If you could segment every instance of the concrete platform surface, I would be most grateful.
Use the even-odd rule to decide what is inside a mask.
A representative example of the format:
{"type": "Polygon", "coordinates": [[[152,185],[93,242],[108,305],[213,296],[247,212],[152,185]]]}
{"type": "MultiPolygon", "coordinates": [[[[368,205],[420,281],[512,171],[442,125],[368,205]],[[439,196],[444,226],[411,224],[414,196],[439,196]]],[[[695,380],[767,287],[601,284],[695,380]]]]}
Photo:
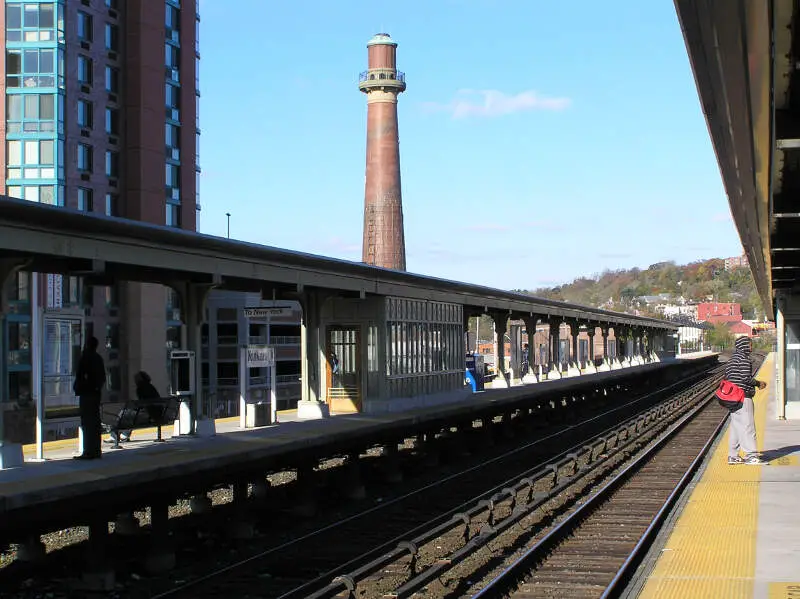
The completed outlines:
{"type": "Polygon", "coordinates": [[[743,599],[771,599],[800,597],[800,421],[780,421],[775,418],[775,355],[770,353],[761,368],[757,378],[768,382],[768,388],[758,391],[755,397],[758,448],[769,466],[727,465],[728,431],[717,445],[702,477],[695,487],[676,523],[647,582],[638,596],[642,599],[704,599],[708,598],[743,599]]]}

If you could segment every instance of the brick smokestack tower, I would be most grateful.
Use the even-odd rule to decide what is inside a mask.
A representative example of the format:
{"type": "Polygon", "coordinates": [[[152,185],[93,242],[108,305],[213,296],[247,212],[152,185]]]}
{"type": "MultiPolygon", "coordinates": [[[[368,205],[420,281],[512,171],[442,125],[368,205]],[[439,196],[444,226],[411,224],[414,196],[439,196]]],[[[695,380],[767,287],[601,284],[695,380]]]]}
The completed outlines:
{"type": "Polygon", "coordinates": [[[360,74],[359,89],[367,95],[367,137],[364,223],[362,257],[364,263],[397,270],[406,270],[400,170],[397,107],[398,95],[406,89],[404,74],[396,69],[396,44],[387,33],[378,33],[368,43],[368,70],[360,74]]]}

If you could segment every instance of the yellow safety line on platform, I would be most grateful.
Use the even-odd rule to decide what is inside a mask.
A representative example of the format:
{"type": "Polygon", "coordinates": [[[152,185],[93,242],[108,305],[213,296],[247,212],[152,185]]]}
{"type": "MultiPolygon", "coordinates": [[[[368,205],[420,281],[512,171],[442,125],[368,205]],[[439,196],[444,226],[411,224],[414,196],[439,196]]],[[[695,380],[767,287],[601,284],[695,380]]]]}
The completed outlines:
{"type": "MultiPolygon", "coordinates": [[[[702,478],[698,483],[677,522],[650,577],[639,595],[639,599],[705,599],[709,598],[750,599],[753,595],[756,558],[756,545],[761,467],[745,465],[728,466],[727,461],[728,439],[726,434],[717,447],[702,478]]],[[[762,364],[759,379],[767,382],[768,388],[755,392],[755,417],[759,452],[763,449],[763,438],[774,357],[772,352],[762,364]]],[[[720,417],[724,414],[720,407],[720,417]]]]}
{"type": "MultiPolygon", "coordinates": [[[[77,438],[68,438],[44,443],[43,451],[63,449],[74,445],[77,451],[77,438]]],[[[28,444],[23,446],[23,455],[30,458],[36,454],[36,444],[28,444]]],[[[215,420],[215,424],[224,424],[238,422],[240,416],[232,416],[234,417],[219,418],[215,420]]],[[[135,430],[135,434],[141,435],[146,434],[156,434],[158,428],[153,427],[135,430]]],[[[277,412],[279,417],[296,413],[296,410],[282,410],[277,412]]],[[[162,428],[162,434],[167,438],[171,436],[171,432],[167,432],[168,425],[162,428]]],[[[104,440],[110,439],[109,435],[103,435],[104,440]]]]}

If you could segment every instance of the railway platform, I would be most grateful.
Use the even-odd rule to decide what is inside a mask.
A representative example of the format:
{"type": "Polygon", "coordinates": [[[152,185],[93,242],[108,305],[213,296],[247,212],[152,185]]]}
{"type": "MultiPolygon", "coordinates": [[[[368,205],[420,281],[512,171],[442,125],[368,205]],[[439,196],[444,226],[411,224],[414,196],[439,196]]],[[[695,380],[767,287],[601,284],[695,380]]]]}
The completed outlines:
{"type": "Polygon", "coordinates": [[[800,493],[800,422],[776,419],[775,353],[762,363],[758,378],[769,383],[766,389],[757,391],[755,398],[758,447],[768,466],[727,465],[728,431],[721,435],[703,471],[694,483],[689,496],[673,525],[645,581],[638,592],[630,595],[645,599],[692,599],[696,598],[755,599],[782,599],[800,596],[800,517],[797,512],[800,493]]]}
{"type": "Polygon", "coordinates": [[[77,512],[92,514],[93,510],[108,510],[112,506],[134,505],[153,495],[153,484],[166,494],[197,491],[230,478],[256,476],[316,464],[320,459],[353,453],[370,446],[390,444],[403,438],[509,412],[536,399],[567,395],[578,389],[599,389],[671,368],[681,368],[682,361],[675,360],[503,390],[491,390],[476,394],[463,402],[377,415],[360,414],[339,416],[325,420],[298,421],[243,431],[231,424],[220,426],[220,433],[213,437],[178,437],[159,444],[148,440],[148,433],[134,430],[133,441],[122,450],[112,450],[104,443],[103,460],[77,461],[71,459],[77,448],[77,443],[46,451],[47,460],[0,472],[0,535],[15,535],[6,525],[18,531],[39,528],[51,528],[76,517],[77,512]]]}

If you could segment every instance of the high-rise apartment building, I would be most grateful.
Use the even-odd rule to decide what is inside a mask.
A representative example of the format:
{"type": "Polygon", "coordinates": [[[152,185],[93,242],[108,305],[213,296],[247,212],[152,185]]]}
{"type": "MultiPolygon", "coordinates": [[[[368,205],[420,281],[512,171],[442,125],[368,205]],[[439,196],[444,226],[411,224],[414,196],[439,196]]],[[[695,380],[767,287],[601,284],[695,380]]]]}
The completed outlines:
{"type": "MultiPolygon", "coordinates": [[[[1,54],[5,77],[2,85],[0,163],[0,193],[26,200],[196,231],[198,204],[199,11],[196,0],[0,0],[4,50],[1,54]]],[[[38,306],[46,312],[79,315],[86,334],[100,338],[109,372],[111,398],[132,387],[132,376],[139,368],[149,371],[160,388],[166,393],[166,351],[179,340],[180,312],[173,294],[160,285],[121,283],[113,287],[91,287],[74,277],[39,275],[37,298],[32,298],[33,282],[29,273],[19,273],[11,291],[15,313],[6,320],[0,365],[0,382],[8,391],[2,395],[24,421],[34,382],[31,375],[33,350],[44,352],[43,377],[49,368],[61,369],[65,380],[45,379],[42,391],[51,421],[72,412],[66,388],[68,364],[54,365],[48,357],[48,346],[68,333],[62,325],[45,322],[42,328],[42,350],[32,347],[32,306],[38,306]]],[[[27,424],[6,418],[7,426],[29,433],[27,424]]]]}

